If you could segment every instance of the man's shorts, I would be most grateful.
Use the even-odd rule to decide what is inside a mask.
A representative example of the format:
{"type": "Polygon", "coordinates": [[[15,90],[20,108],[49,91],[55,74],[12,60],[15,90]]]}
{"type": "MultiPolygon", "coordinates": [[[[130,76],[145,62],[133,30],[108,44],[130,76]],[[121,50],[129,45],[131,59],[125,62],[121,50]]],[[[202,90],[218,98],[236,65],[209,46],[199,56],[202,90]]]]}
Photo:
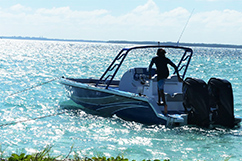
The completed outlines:
{"type": "Polygon", "coordinates": [[[165,79],[162,79],[158,81],[157,86],[158,86],[158,90],[164,90],[165,79]]]}

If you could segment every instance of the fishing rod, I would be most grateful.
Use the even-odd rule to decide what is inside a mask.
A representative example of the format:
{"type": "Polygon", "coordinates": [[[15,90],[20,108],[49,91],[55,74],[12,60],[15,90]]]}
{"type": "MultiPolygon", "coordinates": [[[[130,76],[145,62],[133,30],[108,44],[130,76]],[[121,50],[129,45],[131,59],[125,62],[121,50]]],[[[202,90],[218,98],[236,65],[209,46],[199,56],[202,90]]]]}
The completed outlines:
{"type": "Polygon", "coordinates": [[[179,44],[179,42],[186,28],[191,17],[194,11],[194,7],[193,9],[184,27],[179,38],[177,42],[177,47],[179,44]]]}

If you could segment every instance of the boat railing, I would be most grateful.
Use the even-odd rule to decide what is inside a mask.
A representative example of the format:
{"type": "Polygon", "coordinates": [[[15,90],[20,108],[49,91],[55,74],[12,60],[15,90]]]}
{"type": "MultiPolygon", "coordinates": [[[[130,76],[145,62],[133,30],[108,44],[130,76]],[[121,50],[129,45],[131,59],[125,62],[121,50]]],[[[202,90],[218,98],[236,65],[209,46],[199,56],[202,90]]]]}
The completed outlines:
{"type": "Polygon", "coordinates": [[[185,51],[177,66],[179,71],[183,70],[183,68],[185,68],[182,75],[182,78],[184,78],[192,56],[193,52],[191,48],[176,46],[167,46],[158,45],[154,46],[140,46],[129,48],[123,48],[118,54],[106,70],[97,82],[95,86],[97,86],[100,84],[106,84],[106,87],[104,88],[108,89],[109,86],[113,80],[117,73],[124,60],[129,52],[130,51],[135,49],[154,48],[169,48],[182,49],[185,51]],[[113,70],[113,73],[109,74],[109,72],[112,72],[113,70]]]}
{"type": "Polygon", "coordinates": [[[99,80],[96,84],[95,86],[99,86],[97,85],[101,83],[104,84],[108,84],[106,85],[106,89],[107,89],[115,76],[119,69],[126,56],[127,56],[128,50],[129,49],[125,48],[123,49],[122,49],[113,61],[106,70],[99,80]],[[110,74],[105,77],[105,75],[109,72],[114,70],[115,69],[114,73],[112,74],[110,74]],[[120,62],[116,62],[118,61],[120,60],[120,62]],[[107,79],[110,78],[110,80],[107,79]]]}
{"type": "MultiPolygon", "coordinates": [[[[182,73],[182,78],[185,78],[185,75],[186,73],[191,60],[192,54],[193,56],[193,51],[191,49],[189,50],[186,49],[184,53],[177,66],[178,67],[178,71],[180,71],[184,68],[185,68],[183,74],[182,73]]],[[[175,73],[176,72],[172,73],[175,74],[175,73]]]]}
{"type": "Polygon", "coordinates": [[[108,70],[111,71],[114,69],[114,68],[119,66],[119,64],[115,64],[111,69],[108,70]]]}
{"type": "MultiPolygon", "coordinates": [[[[187,66],[185,65],[183,65],[177,70],[180,71],[187,66]]],[[[174,72],[174,74],[175,74],[175,73],[174,72]]]]}
{"type": "Polygon", "coordinates": [[[108,75],[103,81],[103,83],[107,83],[108,78],[114,76],[112,75],[108,75]]]}

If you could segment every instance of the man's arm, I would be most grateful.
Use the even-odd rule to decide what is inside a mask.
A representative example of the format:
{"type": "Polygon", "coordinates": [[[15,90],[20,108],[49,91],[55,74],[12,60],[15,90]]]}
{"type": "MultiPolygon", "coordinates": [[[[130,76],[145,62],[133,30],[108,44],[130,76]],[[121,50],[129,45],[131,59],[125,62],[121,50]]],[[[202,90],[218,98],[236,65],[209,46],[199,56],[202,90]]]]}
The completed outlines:
{"type": "Polygon", "coordinates": [[[149,79],[151,79],[151,70],[154,63],[153,59],[152,59],[149,65],[148,70],[149,75],[149,79]]]}
{"type": "Polygon", "coordinates": [[[174,68],[176,73],[177,73],[179,83],[180,82],[184,81],[183,80],[180,76],[179,73],[178,68],[171,60],[169,60],[169,64],[174,68]]]}

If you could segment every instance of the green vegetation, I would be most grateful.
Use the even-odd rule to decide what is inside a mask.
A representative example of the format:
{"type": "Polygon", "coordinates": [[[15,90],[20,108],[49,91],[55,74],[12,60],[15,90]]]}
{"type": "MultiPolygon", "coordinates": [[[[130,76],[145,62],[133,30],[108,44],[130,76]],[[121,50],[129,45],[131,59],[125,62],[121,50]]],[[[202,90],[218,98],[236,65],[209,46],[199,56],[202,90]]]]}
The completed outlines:
{"type": "MultiPolygon", "coordinates": [[[[21,155],[13,154],[12,155],[9,159],[4,159],[7,161],[7,160],[10,161],[58,161],[62,159],[57,159],[49,156],[45,157],[42,157],[44,158],[34,155],[26,155],[23,153],[19,154],[21,155]]],[[[87,158],[87,157],[83,159],[82,159],[78,157],[74,157],[74,159],[64,159],[62,160],[77,161],[129,161],[129,159],[119,156],[115,157],[117,158],[112,157],[108,158],[104,157],[97,157],[87,158]]],[[[151,161],[149,160],[142,160],[145,161],[151,161]]],[[[153,160],[156,161],[161,161],[159,160],[153,160]]],[[[136,160],[131,160],[134,161],[136,160]]]]}
{"type": "MultiPolygon", "coordinates": [[[[51,156],[50,153],[52,147],[51,146],[47,146],[44,150],[38,153],[30,155],[26,155],[25,153],[17,154],[16,153],[12,154],[9,158],[5,159],[1,158],[4,156],[2,155],[4,151],[2,149],[0,144],[0,161],[59,161],[63,160],[68,161],[129,161],[129,159],[125,158],[122,156],[112,157],[108,158],[104,156],[100,156],[88,158],[89,157],[81,158],[75,153],[76,154],[72,157],[74,158],[69,158],[70,153],[72,152],[73,146],[72,146],[70,151],[68,155],[65,157],[58,156],[56,157],[51,156]]],[[[141,161],[152,161],[150,160],[145,160],[145,159],[141,161]]],[[[153,161],[162,161],[157,159],[156,159],[153,161]]],[[[167,161],[169,160],[165,160],[163,161],[167,161]]],[[[131,160],[134,161],[136,160],[131,160]]]]}
{"type": "MultiPolygon", "coordinates": [[[[70,152],[66,157],[60,156],[54,157],[50,155],[50,152],[52,147],[50,146],[48,146],[42,151],[41,152],[30,155],[26,155],[25,153],[17,154],[16,153],[12,154],[9,158],[3,158],[3,153],[4,151],[0,144],[0,161],[137,161],[135,160],[130,160],[126,158],[123,156],[112,157],[108,158],[104,156],[99,156],[88,158],[89,157],[81,158],[75,153],[74,154],[74,155],[71,159],[69,156],[72,151],[73,147],[72,145],[70,152]]],[[[169,161],[169,159],[161,160],[157,159],[153,160],[148,160],[144,159],[141,161],[169,161]]],[[[228,157],[224,159],[224,161],[228,161],[231,157],[232,156],[228,156],[228,157]]]]}

